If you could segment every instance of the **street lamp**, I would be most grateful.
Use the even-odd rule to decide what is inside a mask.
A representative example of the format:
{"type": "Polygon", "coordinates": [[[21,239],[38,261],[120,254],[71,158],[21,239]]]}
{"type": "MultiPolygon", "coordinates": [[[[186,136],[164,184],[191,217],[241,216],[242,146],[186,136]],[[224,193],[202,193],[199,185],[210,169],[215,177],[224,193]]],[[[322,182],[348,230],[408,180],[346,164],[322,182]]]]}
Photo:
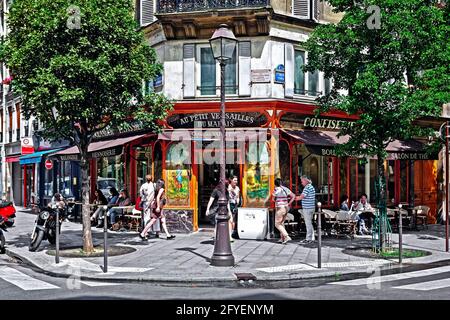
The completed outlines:
{"type": "Polygon", "coordinates": [[[213,55],[215,60],[219,61],[221,78],[220,95],[221,99],[220,126],[221,139],[220,178],[219,182],[221,189],[220,197],[218,201],[219,207],[219,211],[216,220],[216,234],[214,246],[214,252],[211,261],[211,265],[216,266],[233,266],[235,261],[231,250],[231,246],[229,236],[229,226],[228,222],[230,218],[228,215],[227,200],[225,186],[225,111],[225,68],[226,62],[232,58],[236,48],[237,40],[232,32],[226,24],[222,24],[214,33],[210,40],[209,40],[213,55]]]}

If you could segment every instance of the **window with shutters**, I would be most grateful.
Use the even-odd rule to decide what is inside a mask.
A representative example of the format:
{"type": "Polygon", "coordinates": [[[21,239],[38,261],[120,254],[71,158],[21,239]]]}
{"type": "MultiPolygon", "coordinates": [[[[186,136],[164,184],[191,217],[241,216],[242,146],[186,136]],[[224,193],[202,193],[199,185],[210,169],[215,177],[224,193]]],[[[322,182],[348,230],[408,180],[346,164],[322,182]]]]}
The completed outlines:
{"type": "Polygon", "coordinates": [[[140,0],[140,10],[139,14],[140,18],[140,25],[143,26],[147,25],[155,21],[154,13],[155,13],[155,4],[154,0],[140,0]]]}
{"type": "Polygon", "coordinates": [[[324,81],[324,94],[326,95],[330,93],[331,91],[331,79],[327,78],[325,78],[324,81]]]}
{"type": "Polygon", "coordinates": [[[303,19],[313,19],[317,20],[318,18],[319,12],[318,8],[319,4],[319,0],[292,0],[292,13],[293,15],[303,19]]]}
{"type": "MultiPolygon", "coordinates": [[[[197,45],[198,73],[197,84],[198,82],[197,91],[200,96],[216,96],[220,94],[220,67],[217,61],[214,59],[211,48],[209,44],[201,45],[197,45]]],[[[237,50],[235,49],[233,56],[227,63],[225,67],[225,93],[228,95],[232,95],[237,94],[238,89],[237,72],[238,68],[237,59],[237,50]]]]}

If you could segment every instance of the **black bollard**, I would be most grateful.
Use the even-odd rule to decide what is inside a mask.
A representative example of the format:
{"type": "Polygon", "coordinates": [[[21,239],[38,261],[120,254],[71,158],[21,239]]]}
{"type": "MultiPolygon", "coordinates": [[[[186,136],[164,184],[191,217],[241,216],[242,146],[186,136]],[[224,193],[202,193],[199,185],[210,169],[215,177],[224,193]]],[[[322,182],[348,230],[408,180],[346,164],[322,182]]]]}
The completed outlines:
{"type": "Polygon", "coordinates": [[[317,225],[318,235],[318,268],[321,268],[321,239],[322,241],[321,232],[321,204],[322,203],[318,202],[318,221],[317,225]]]}
{"type": "Polygon", "coordinates": [[[59,262],[59,208],[56,208],[56,231],[55,238],[56,244],[55,263],[58,264],[59,262]]]}
{"type": "Polygon", "coordinates": [[[402,264],[402,214],[401,210],[402,208],[402,204],[399,204],[399,263],[402,264]]]}
{"type": "Polygon", "coordinates": [[[108,265],[107,258],[108,260],[108,246],[107,239],[108,229],[107,210],[107,206],[104,206],[103,209],[104,213],[103,217],[104,221],[104,261],[103,272],[106,273],[107,273],[108,265]]]}

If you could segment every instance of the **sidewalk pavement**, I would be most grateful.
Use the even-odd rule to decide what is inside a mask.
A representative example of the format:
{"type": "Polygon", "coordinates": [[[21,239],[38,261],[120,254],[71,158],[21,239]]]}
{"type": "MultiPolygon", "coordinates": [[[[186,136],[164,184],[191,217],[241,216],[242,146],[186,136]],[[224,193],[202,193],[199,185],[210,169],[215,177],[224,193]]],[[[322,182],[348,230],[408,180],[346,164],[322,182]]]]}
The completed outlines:
{"type": "MultiPolygon", "coordinates": [[[[174,240],[152,238],[145,242],[140,239],[137,232],[108,232],[109,245],[133,247],[136,251],[125,255],[108,257],[108,273],[102,273],[103,257],[91,258],[70,258],[60,257],[60,264],[55,264],[55,257],[47,254],[47,250],[55,248],[44,240],[37,252],[29,252],[28,247],[34,221],[36,216],[19,208],[15,224],[7,234],[7,254],[50,275],[64,277],[79,277],[84,280],[171,282],[202,283],[237,281],[237,273],[248,273],[255,276],[258,281],[293,280],[332,277],[348,274],[371,275],[375,268],[389,268],[398,267],[398,259],[370,259],[346,254],[342,252],[347,247],[371,247],[371,236],[360,236],[352,240],[348,239],[322,238],[322,269],[317,268],[317,244],[299,245],[299,241],[292,241],[285,245],[279,244],[274,240],[259,241],[253,240],[237,240],[231,245],[236,264],[232,267],[216,267],[210,266],[209,260],[213,253],[214,244],[212,230],[190,234],[177,234],[174,240]]],[[[411,259],[403,259],[403,266],[411,264],[425,264],[450,259],[450,254],[445,252],[444,225],[431,225],[428,230],[411,233],[406,231],[403,238],[404,248],[422,249],[433,253],[428,256],[411,259]]],[[[60,240],[60,250],[67,248],[82,247],[82,239],[81,224],[67,221],[62,224],[60,240]]],[[[103,230],[92,228],[94,246],[103,246],[103,230]]],[[[398,243],[398,234],[393,234],[394,244],[398,243]]]]}

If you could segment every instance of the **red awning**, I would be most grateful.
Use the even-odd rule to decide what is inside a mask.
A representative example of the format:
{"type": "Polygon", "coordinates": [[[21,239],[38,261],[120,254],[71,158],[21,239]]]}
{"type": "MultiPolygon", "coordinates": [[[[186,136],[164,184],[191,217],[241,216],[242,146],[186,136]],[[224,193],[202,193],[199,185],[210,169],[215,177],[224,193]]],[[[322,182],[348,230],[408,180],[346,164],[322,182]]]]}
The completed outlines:
{"type": "MultiPolygon", "coordinates": [[[[94,142],[89,145],[88,150],[89,153],[108,149],[116,147],[121,146],[135,140],[145,136],[147,134],[140,134],[122,138],[118,138],[101,141],[94,142]]],[[[67,155],[77,154],[79,153],[77,145],[53,154],[52,156],[67,155]]]]}
{"type": "Polygon", "coordinates": [[[16,156],[12,157],[6,157],[6,162],[10,163],[15,162],[19,162],[19,160],[20,156],[16,156]]]}
{"type": "Polygon", "coordinates": [[[349,138],[347,135],[338,137],[338,132],[330,131],[324,131],[304,130],[282,129],[282,131],[288,134],[288,135],[301,142],[308,145],[317,146],[330,147],[348,142],[349,138]]]}
{"type": "MultiPolygon", "coordinates": [[[[316,153],[322,155],[331,155],[330,150],[336,145],[343,144],[349,141],[349,136],[346,135],[338,137],[338,132],[332,131],[299,130],[292,129],[282,129],[281,131],[298,141],[305,144],[307,146],[311,146],[312,153],[316,153]]],[[[386,151],[389,153],[389,159],[421,160],[436,158],[435,155],[429,155],[425,154],[424,145],[420,142],[416,140],[395,140],[387,145],[386,151]]]]}

